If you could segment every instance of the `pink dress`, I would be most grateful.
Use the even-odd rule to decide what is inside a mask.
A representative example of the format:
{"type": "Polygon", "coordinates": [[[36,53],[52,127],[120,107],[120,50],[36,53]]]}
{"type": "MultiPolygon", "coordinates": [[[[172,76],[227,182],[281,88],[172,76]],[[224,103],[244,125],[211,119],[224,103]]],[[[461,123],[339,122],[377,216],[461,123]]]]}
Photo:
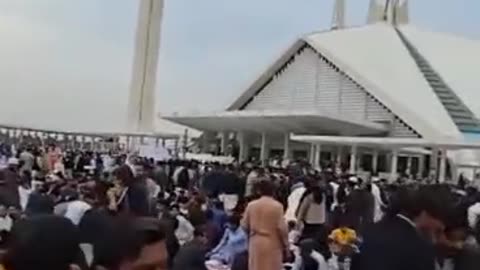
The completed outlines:
{"type": "Polygon", "coordinates": [[[283,253],[288,247],[288,238],[287,225],[284,216],[282,204],[270,197],[264,196],[257,200],[250,202],[246,208],[242,222],[242,226],[249,232],[249,270],[277,270],[282,269],[283,257],[283,253]]]}

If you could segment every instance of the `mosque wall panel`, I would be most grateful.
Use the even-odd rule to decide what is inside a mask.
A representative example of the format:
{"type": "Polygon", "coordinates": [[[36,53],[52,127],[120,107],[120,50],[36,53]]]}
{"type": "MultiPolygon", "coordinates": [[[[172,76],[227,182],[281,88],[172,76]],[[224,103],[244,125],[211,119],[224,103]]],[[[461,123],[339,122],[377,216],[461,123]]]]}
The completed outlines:
{"type": "Polygon", "coordinates": [[[292,85],[293,97],[294,97],[293,102],[291,109],[312,109],[315,107],[316,81],[316,61],[315,52],[307,47],[306,49],[296,56],[295,62],[292,66],[293,70],[292,71],[295,77],[294,78],[295,85],[292,85]]]}
{"type": "Polygon", "coordinates": [[[417,137],[417,133],[404,123],[363,88],[341,71],[327,59],[320,55],[309,46],[301,49],[288,64],[276,73],[268,84],[245,106],[244,110],[296,110],[301,111],[316,110],[330,114],[340,114],[344,117],[383,123],[391,125],[390,136],[399,137],[417,137]]]}
{"type": "Polygon", "coordinates": [[[285,108],[291,105],[290,96],[288,85],[288,82],[284,82],[278,79],[281,75],[274,77],[270,83],[263,89],[245,109],[250,110],[266,110],[271,109],[277,107],[281,107],[285,108]]]}
{"type": "Polygon", "coordinates": [[[341,110],[342,114],[349,116],[355,119],[364,120],[366,119],[366,96],[367,98],[366,92],[361,89],[348,78],[342,75],[341,101],[341,110]]]}
{"type": "Polygon", "coordinates": [[[392,119],[392,115],[388,110],[372,97],[369,95],[367,98],[366,119],[372,121],[377,121],[381,122],[388,121],[392,119]]]}
{"type": "Polygon", "coordinates": [[[321,58],[316,55],[317,62],[316,101],[317,108],[318,110],[333,114],[339,113],[340,107],[339,105],[340,101],[340,91],[342,80],[338,73],[325,59],[321,58]]]}
{"type": "Polygon", "coordinates": [[[303,51],[296,55],[291,64],[286,67],[280,72],[276,74],[270,83],[265,86],[263,90],[258,93],[244,110],[278,110],[280,109],[293,110],[298,108],[309,109],[313,108],[315,91],[315,58],[313,52],[303,51]]]}
{"type": "Polygon", "coordinates": [[[393,122],[392,128],[390,132],[390,136],[397,137],[416,137],[416,136],[413,130],[412,130],[408,127],[400,120],[397,118],[395,118],[393,122]]]}

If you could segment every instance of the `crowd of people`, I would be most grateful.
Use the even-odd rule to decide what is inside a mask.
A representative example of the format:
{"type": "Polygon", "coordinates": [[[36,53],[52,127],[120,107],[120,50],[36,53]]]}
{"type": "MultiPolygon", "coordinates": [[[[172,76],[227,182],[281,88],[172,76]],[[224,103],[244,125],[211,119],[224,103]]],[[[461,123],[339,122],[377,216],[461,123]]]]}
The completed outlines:
{"type": "Polygon", "coordinates": [[[205,163],[189,160],[154,161],[131,153],[103,153],[60,148],[53,145],[46,147],[25,144],[15,146],[3,143],[0,147],[0,269],[11,270],[41,269],[60,270],[74,269],[119,270],[182,269],[281,270],[382,270],[386,269],[433,270],[461,270],[480,269],[480,192],[464,182],[460,185],[397,181],[392,183],[372,175],[361,177],[335,170],[333,163],[317,171],[303,160],[286,163],[282,166],[264,167],[249,162],[227,164],[205,163]]]}

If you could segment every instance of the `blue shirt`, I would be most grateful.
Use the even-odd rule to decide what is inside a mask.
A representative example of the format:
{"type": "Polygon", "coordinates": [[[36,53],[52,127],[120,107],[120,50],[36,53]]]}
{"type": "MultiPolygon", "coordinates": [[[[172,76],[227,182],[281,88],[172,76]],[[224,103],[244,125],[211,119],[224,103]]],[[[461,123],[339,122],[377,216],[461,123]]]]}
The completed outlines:
{"type": "Polygon", "coordinates": [[[210,259],[219,261],[229,265],[233,263],[235,256],[247,250],[248,246],[247,235],[244,230],[240,226],[235,230],[227,229],[224,234],[221,241],[210,253],[211,254],[210,259]]]}
{"type": "Polygon", "coordinates": [[[213,222],[222,230],[219,230],[223,232],[224,227],[228,219],[228,217],[224,210],[213,208],[212,207],[213,218],[213,222]]]}

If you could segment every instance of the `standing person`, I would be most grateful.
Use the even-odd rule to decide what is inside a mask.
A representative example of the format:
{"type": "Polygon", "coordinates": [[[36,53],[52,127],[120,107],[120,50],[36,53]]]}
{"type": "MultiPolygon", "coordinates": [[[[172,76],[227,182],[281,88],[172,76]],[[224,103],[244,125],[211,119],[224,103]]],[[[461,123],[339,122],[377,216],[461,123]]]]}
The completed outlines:
{"type": "Polygon", "coordinates": [[[258,183],[262,181],[267,180],[264,169],[255,167],[252,171],[248,174],[246,182],[245,196],[249,197],[253,195],[254,195],[254,186],[258,183]]]}
{"type": "Polygon", "coordinates": [[[290,195],[288,196],[287,203],[287,209],[285,215],[286,220],[288,221],[292,221],[297,222],[297,220],[296,213],[300,203],[300,201],[306,191],[306,188],[303,182],[303,178],[295,177],[293,180],[293,186],[292,184],[290,195]]]}
{"type": "Polygon", "coordinates": [[[167,173],[166,166],[162,161],[158,161],[155,166],[153,172],[153,179],[160,187],[162,192],[168,191],[167,190],[169,186],[169,178],[167,173]]]}
{"type": "Polygon", "coordinates": [[[432,242],[436,242],[436,236],[444,231],[446,218],[450,204],[450,194],[433,186],[426,186],[417,191],[405,187],[397,191],[396,198],[392,202],[390,213],[380,222],[375,224],[365,232],[359,255],[353,259],[352,264],[353,270],[425,270],[435,270],[435,253],[432,242]]]}
{"type": "Polygon", "coordinates": [[[222,188],[220,196],[220,200],[224,203],[224,209],[227,211],[232,211],[236,206],[239,200],[239,196],[238,192],[240,187],[239,186],[240,181],[239,178],[235,172],[233,165],[228,165],[224,174],[222,184],[222,188]]]}
{"type": "Polygon", "coordinates": [[[467,211],[468,215],[468,221],[470,228],[475,230],[480,224],[480,193],[476,193],[475,196],[475,202],[470,206],[469,206],[467,211]]]}
{"type": "Polygon", "coordinates": [[[273,198],[274,192],[272,183],[268,181],[262,181],[258,183],[258,190],[261,196],[260,198],[249,203],[245,211],[241,226],[248,232],[249,238],[249,270],[277,270],[282,268],[283,256],[288,254],[288,234],[287,225],[283,215],[283,205],[273,198]]]}
{"type": "Polygon", "coordinates": [[[53,172],[55,168],[55,164],[59,158],[60,152],[59,148],[58,148],[53,145],[48,148],[47,156],[48,172],[53,172]]]}
{"type": "Polygon", "coordinates": [[[20,182],[18,186],[18,192],[19,198],[20,210],[24,211],[26,209],[26,205],[28,204],[29,197],[33,190],[31,183],[32,181],[31,176],[31,172],[27,171],[25,171],[21,177],[20,182]]]}
{"type": "Polygon", "coordinates": [[[190,182],[190,180],[188,170],[183,161],[181,165],[182,166],[177,167],[174,172],[173,178],[175,186],[178,188],[185,189],[183,190],[188,190],[190,182]]]}
{"type": "Polygon", "coordinates": [[[385,204],[382,199],[380,187],[376,184],[381,179],[377,177],[373,177],[375,178],[372,178],[371,187],[371,193],[374,199],[374,212],[373,221],[376,222],[380,221],[383,216],[383,213],[382,208],[384,208],[385,204]]]}
{"type": "Polygon", "coordinates": [[[8,167],[4,170],[0,172],[0,198],[6,205],[16,207],[14,208],[20,209],[20,200],[18,190],[18,185],[20,177],[19,178],[18,170],[19,164],[18,159],[12,157],[8,159],[8,167]]]}
{"type": "Polygon", "coordinates": [[[135,178],[132,171],[128,165],[123,165],[115,170],[113,174],[115,178],[114,182],[115,186],[107,192],[109,199],[109,208],[111,211],[120,212],[136,216],[148,216],[150,212],[150,205],[148,201],[148,194],[144,182],[135,178]]]}
{"type": "Polygon", "coordinates": [[[325,195],[321,188],[317,185],[314,185],[308,189],[306,197],[303,199],[299,207],[297,215],[297,221],[303,225],[302,239],[311,238],[316,239],[320,235],[326,230],[325,226],[326,218],[326,210],[325,195]]]}
{"type": "Polygon", "coordinates": [[[204,193],[210,198],[214,198],[218,197],[221,183],[222,179],[223,179],[223,175],[221,170],[219,164],[214,164],[214,166],[207,172],[205,174],[201,185],[204,193]]]}
{"type": "Polygon", "coordinates": [[[348,195],[346,199],[346,212],[354,229],[360,232],[370,224],[373,223],[374,217],[374,210],[375,200],[369,188],[371,186],[364,185],[362,180],[355,177],[351,177],[349,181],[352,191],[348,195]]]}
{"type": "Polygon", "coordinates": [[[23,162],[23,166],[21,167],[20,171],[32,171],[35,160],[35,158],[31,151],[27,149],[26,149],[20,154],[19,159],[19,160],[23,162]]]}

